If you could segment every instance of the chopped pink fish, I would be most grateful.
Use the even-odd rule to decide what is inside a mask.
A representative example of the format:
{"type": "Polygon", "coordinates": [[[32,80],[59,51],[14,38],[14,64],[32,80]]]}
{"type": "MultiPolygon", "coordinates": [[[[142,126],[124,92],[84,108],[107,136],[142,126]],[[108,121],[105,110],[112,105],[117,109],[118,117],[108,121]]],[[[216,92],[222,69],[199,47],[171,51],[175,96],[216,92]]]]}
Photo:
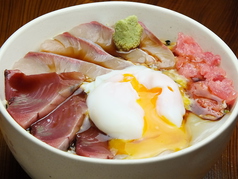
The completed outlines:
{"type": "Polygon", "coordinates": [[[36,75],[26,75],[18,70],[5,70],[5,91],[6,99],[8,103],[7,110],[19,125],[26,129],[33,123],[39,119],[46,115],[53,110],[74,92],[82,83],[85,78],[80,72],[71,72],[58,74],[54,73],[47,73],[36,75]]]}
{"type": "Polygon", "coordinates": [[[190,80],[188,92],[194,100],[191,106],[191,110],[196,114],[206,119],[215,120],[221,118],[225,113],[225,109],[234,102],[238,95],[237,91],[235,89],[232,81],[226,77],[226,73],[220,66],[221,59],[219,55],[215,55],[210,52],[204,52],[197,42],[190,36],[179,33],[178,37],[174,51],[177,60],[176,64],[176,68],[180,74],[184,76],[190,80]]]}
{"type": "Polygon", "coordinates": [[[140,23],[144,30],[143,31],[140,44],[140,48],[145,51],[156,59],[156,65],[158,69],[162,69],[173,68],[175,64],[175,58],[171,50],[167,47],[150,31],[149,30],[141,21],[140,23]]]}
{"type": "Polygon", "coordinates": [[[85,39],[72,36],[70,33],[66,32],[57,36],[52,40],[47,40],[41,44],[41,51],[48,52],[56,53],[57,54],[66,56],[79,59],[93,63],[100,65],[107,68],[118,70],[123,69],[125,68],[133,65],[134,64],[130,62],[113,56],[106,52],[98,45],[97,44],[85,39]]]}
{"type": "Polygon", "coordinates": [[[75,139],[77,131],[79,130],[82,124],[85,117],[85,114],[87,110],[86,99],[86,95],[80,87],[74,94],[67,99],[54,110],[46,116],[41,119],[32,125],[31,126],[31,134],[42,141],[58,149],[65,151],[67,150],[74,139],[75,139]]]}
{"type": "Polygon", "coordinates": [[[208,85],[206,81],[197,81],[199,82],[192,83],[189,85],[189,89],[188,92],[193,99],[194,99],[192,104],[191,105],[191,110],[196,114],[201,117],[205,119],[212,120],[216,120],[222,117],[225,113],[224,108],[225,110],[226,106],[224,106],[223,99],[211,93],[209,89],[208,85]]]}
{"type": "Polygon", "coordinates": [[[83,73],[85,75],[91,79],[95,79],[98,76],[111,72],[111,69],[108,69],[95,64],[80,60],[55,54],[43,52],[29,52],[23,58],[19,60],[14,64],[13,69],[18,69],[24,73],[28,75],[35,74],[47,73],[52,72],[60,73],[65,72],[72,72],[74,71],[83,73]]]}
{"type": "Polygon", "coordinates": [[[93,126],[92,125],[89,129],[81,133],[78,133],[76,139],[76,154],[82,156],[96,158],[108,159],[112,159],[113,157],[113,155],[108,146],[108,143],[109,137],[100,131],[100,130],[93,126]]]}
{"type": "Polygon", "coordinates": [[[200,62],[204,62],[212,66],[216,66],[220,65],[221,59],[219,55],[215,55],[211,52],[204,52],[200,46],[193,38],[193,37],[186,35],[182,33],[179,33],[178,36],[174,50],[173,50],[176,56],[188,57],[192,58],[191,60],[198,63],[200,62]]]}
{"type": "Polygon", "coordinates": [[[226,72],[219,66],[221,59],[219,55],[215,55],[210,52],[204,52],[196,41],[191,37],[182,33],[179,33],[175,49],[174,50],[175,54],[178,55],[177,60],[176,67],[179,73],[190,79],[194,82],[200,81],[204,81],[204,83],[207,87],[207,92],[212,94],[226,101],[227,104],[232,104],[236,98],[238,94],[235,90],[232,80],[228,79],[226,76],[226,72]]]}

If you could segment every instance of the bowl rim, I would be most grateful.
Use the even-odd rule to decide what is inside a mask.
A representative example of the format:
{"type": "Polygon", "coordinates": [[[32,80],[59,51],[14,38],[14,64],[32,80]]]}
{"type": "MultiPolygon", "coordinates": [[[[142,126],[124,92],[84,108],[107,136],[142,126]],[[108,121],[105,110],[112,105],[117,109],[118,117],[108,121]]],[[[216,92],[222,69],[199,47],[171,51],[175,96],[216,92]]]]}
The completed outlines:
{"type": "MultiPolygon", "coordinates": [[[[185,155],[194,151],[206,145],[212,141],[220,135],[235,121],[238,113],[238,107],[237,100],[233,107],[233,112],[229,114],[228,119],[213,133],[209,136],[195,144],[186,148],[171,154],[162,156],[142,159],[124,160],[118,160],[98,159],[86,157],[75,155],[69,153],[55,148],[45,143],[31,135],[16,122],[10,115],[7,111],[3,101],[0,105],[0,111],[5,119],[9,122],[11,126],[29,140],[43,148],[63,157],[68,158],[75,160],[87,162],[91,163],[110,164],[115,164],[119,165],[128,164],[134,164],[149,163],[167,160],[185,155]]],[[[96,2],[77,5],[71,6],[64,8],[52,11],[38,17],[30,21],[21,27],[12,34],[5,42],[2,46],[0,50],[0,60],[2,55],[6,50],[8,45],[13,41],[16,36],[30,26],[31,26],[38,22],[38,21],[51,16],[54,16],[60,13],[64,13],[78,8],[85,8],[85,7],[89,8],[95,6],[116,5],[136,6],[139,7],[153,8],[161,11],[165,11],[169,13],[173,13],[182,18],[188,20],[197,25],[201,28],[206,29],[207,32],[215,37],[214,38],[219,41],[222,45],[228,52],[232,59],[236,59],[236,57],[229,47],[215,34],[209,29],[200,23],[189,17],[178,12],[162,7],[155,5],[140,2],[120,1],[106,1],[102,2],[96,2]]],[[[236,65],[238,69],[238,61],[236,65]]]]}

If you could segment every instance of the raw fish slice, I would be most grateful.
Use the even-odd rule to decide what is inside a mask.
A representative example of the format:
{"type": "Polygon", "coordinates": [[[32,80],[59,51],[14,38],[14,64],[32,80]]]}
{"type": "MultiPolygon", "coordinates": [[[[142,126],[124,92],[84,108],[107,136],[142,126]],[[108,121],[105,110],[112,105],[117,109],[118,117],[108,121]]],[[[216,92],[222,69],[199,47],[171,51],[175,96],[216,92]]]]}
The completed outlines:
{"type": "Polygon", "coordinates": [[[30,52],[25,55],[25,57],[21,59],[14,64],[13,69],[18,69],[27,75],[54,72],[58,73],[67,72],[71,72],[75,71],[83,73],[85,75],[91,79],[95,79],[98,76],[111,72],[111,70],[100,66],[95,64],[72,58],[45,52],[30,52]]]}
{"type": "Polygon", "coordinates": [[[35,123],[31,127],[31,132],[35,137],[48,144],[52,146],[61,150],[66,151],[69,147],[71,143],[76,137],[76,133],[80,128],[82,124],[85,117],[85,114],[87,110],[86,99],[86,95],[80,87],[76,92],[65,101],[53,111],[49,114],[35,123]]]}
{"type": "Polygon", "coordinates": [[[133,63],[124,60],[113,56],[106,52],[98,45],[85,39],[79,38],[77,38],[73,36],[67,32],[64,33],[59,35],[54,38],[54,40],[48,40],[42,43],[41,47],[41,51],[50,52],[62,55],[79,59],[97,64],[107,68],[118,70],[123,69],[125,68],[133,65],[133,63]]]}
{"type": "Polygon", "coordinates": [[[26,75],[18,70],[5,70],[5,93],[8,104],[7,110],[10,114],[15,120],[20,125],[25,129],[29,127],[30,125],[50,112],[54,109],[74,92],[81,84],[84,79],[85,79],[82,73],[76,72],[71,72],[58,74],[54,73],[48,73],[36,75],[26,75]]]}
{"type": "Polygon", "coordinates": [[[113,51],[115,51],[115,46],[112,40],[113,32],[114,34],[114,29],[104,25],[96,21],[93,21],[89,23],[84,23],[77,26],[73,28],[69,31],[69,33],[76,37],[80,38],[84,38],[89,40],[101,46],[105,51],[109,53],[113,51]]]}
{"type": "Polygon", "coordinates": [[[104,50],[112,55],[124,58],[126,60],[139,64],[144,63],[150,67],[153,67],[156,62],[155,58],[150,55],[144,51],[138,48],[132,50],[128,52],[118,51],[117,50],[113,42],[112,38],[114,31],[115,33],[114,29],[95,21],[91,21],[93,22],[81,24],[75,27],[69,31],[69,33],[76,37],[84,38],[93,42],[101,46],[104,50]]]}
{"type": "Polygon", "coordinates": [[[146,52],[138,48],[134,49],[133,49],[128,52],[118,51],[117,50],[117,55],[125,59],[126,60],[130,61],[136,64],[146,64],[148,67],[153,68],[157,68],[156,63],[157,63],[156,59],[152,56],[150,55],[146,52]]]}
{"type": "Polygon", "coordinates": [[[159,68],[157,69],[166,68],[173,68],[175,64],[175,58],[171,50],[167,47],[151,32],[147,28],[144,24],[140,22],[140,23],[144,29],[142,34],[141,39],[140,48],[148,53],[148,54],[153,56],[157,61],[155,65],[159,68]]]}
{"type": "Polygon", "coordinates": [[[76,139],[76,154],[82,156],[95,158],[112,159],[113,157],[113,155],[108,146],[108,142],[109,138],[108,136],[104,134],[95,127],[93,126],[92,125],[89,129],[81,133],[78,133],[76,139]]]}

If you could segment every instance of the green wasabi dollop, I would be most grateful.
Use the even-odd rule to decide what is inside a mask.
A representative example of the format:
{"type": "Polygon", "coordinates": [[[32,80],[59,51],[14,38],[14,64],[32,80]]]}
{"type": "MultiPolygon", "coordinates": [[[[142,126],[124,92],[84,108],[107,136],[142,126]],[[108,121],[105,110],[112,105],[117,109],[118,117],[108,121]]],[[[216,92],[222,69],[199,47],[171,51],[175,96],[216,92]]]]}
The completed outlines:
{"type": "Polygon", "coordinates": [[[123,51],[128,51],[139,46],[140,42],[141,35],[143,31],[143,29],[139,23],[138,24],[138,20],[137,16],[133,15],[118,21],[115,25],[115,32],[113,35],[113,40],[118,50],[123,51]]]}

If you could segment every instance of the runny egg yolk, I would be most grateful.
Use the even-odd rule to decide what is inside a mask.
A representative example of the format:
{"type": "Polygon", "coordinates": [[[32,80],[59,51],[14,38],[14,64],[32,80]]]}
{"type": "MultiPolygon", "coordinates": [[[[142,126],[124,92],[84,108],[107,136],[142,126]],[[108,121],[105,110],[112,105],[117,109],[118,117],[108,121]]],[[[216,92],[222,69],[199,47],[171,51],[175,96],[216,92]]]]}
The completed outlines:
{"type": "MultiPolygon", "coordinates": [[[[110,149],[116,152],[116,155],[123,155],[127,156],[126,159],[132,159],[147,158],[156,156],[163,152],[168,151],[177,151],[182,149],[188,147],[190,139],[189,135],[185,128],[184,121],[181,126],[182,127],[178,127],[171,122],[163,116],[159,115],[156,110],[156,103],[157,99],[159,100],[161,93],[163,89],[159,87],[148,89],[143,85],[139,83],[135,77],[131,74],[124,74],[123,80],[120,82],[130,82],[135,91],[138,93],[139,98],[136,102],[144,109],[144,123],[143,134],[141,138],[132,140],[115,139],[109,140],[109,145],[110,149]]],[[[173,90],[172,88],[168,86],[169,90],[173,90]]]]}

